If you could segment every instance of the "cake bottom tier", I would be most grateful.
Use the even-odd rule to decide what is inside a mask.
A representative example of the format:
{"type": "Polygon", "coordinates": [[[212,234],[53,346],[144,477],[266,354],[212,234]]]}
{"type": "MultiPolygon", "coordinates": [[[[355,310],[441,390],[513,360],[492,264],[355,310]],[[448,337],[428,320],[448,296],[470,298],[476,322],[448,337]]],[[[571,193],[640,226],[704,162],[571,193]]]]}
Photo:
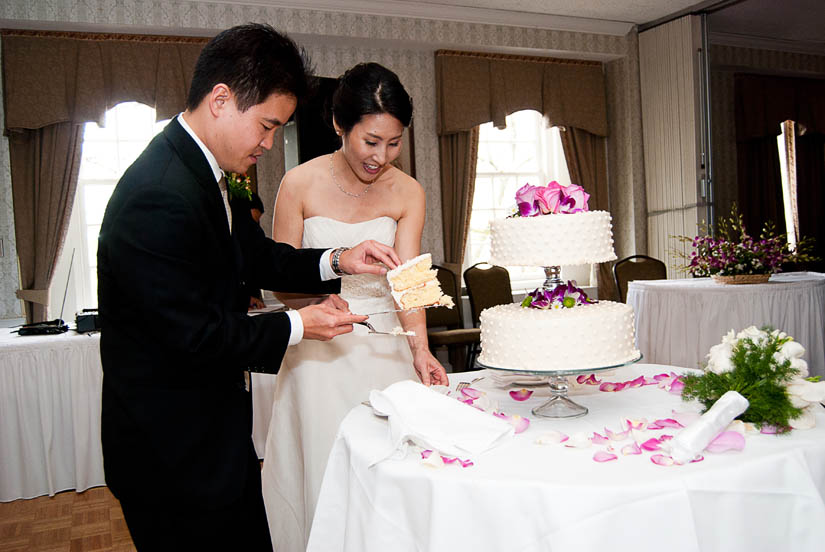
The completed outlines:
{"type": "Polygon", "coordinates": [[[595,368],[617,365],[637,359],[640,353],[635,347],[635,326],[633,308],[626,304],[607,301],[568,309],[548,310],[525,308],[517,304],[500,305],[483,311],[480,316],[481,328],[481,354],[478,362],[487,366],[514,370],[553,371],[595,368]]]}

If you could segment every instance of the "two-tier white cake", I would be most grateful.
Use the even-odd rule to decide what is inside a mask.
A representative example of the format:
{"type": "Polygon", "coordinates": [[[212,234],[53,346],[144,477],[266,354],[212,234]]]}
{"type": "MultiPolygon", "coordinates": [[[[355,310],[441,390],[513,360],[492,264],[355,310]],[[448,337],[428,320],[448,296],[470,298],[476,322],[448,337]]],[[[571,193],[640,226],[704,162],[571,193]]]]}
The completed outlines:
{"type": "MultiPolygon", "coordinates": [[[[523,307],[519,304],[500,305],[481,312],[481,364],[498,368],[549,372],[614,366],[637,359],[640,353],[635,347],[634,311],[628,304],[606,301],[569,308],[543,309],[523,307]]],[[[577,213],[508,218],[491,222],[491,263],[499,265],[538,266],[555,266],[604,262],[617,258],[613,249],[611,215],[604,211],[589,211],[577,213]]]]}

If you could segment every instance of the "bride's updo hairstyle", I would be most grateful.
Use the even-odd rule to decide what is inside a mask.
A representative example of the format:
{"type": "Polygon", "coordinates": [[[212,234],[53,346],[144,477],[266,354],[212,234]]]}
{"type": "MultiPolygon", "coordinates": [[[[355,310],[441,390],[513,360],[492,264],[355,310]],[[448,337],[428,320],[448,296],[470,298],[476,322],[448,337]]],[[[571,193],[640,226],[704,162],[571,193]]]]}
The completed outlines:
{"type": "Polygon", "coordinates": [[[332,97],[332,115],[339,128],[345,133],[349,133],[356,124],[366,115],[386,113],[396,118],[404,127],[408,127],[411,121],[413,109],[412,100],[395,73],[380,64],[370,62],[358,64],[344,73],[338,80],[338,86],[332,97]]]}

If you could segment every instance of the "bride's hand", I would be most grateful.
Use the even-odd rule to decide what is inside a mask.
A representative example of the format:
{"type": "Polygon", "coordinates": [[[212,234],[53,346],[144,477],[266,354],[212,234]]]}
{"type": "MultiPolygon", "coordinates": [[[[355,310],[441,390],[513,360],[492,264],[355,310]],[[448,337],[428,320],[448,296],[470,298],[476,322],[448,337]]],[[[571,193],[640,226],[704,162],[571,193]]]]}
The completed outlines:
{"type": "Polygon", "coordinates": [[[414,368],[419,378],[424,385],[449,385],[448,377],[444,368],[428,349],[421,349],[414,352],[414,368]]]}
{"type": "Polygon", "coordinates": [[[366,240],[358,245],[341,253],[339,260],[339,266],[346,274],[357,274],[368,273],[382,275],[387,272],[387,267],[394,268],[401,263],[399,256],[394,249],[379,242],[372,240],[366,240]]]}

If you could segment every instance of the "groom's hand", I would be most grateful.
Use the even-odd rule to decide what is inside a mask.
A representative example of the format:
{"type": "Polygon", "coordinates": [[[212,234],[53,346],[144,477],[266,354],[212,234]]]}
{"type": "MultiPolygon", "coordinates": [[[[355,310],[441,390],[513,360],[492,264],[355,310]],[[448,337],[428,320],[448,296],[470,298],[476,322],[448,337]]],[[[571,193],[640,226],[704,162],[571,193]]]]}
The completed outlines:
{"type": "Polygon", "coordinates": [[[341,254],[339,260],[339,266],[346,274],[357,274],[368,273],[382,275],[387,272],[387,267],[392,269],[401,264],[400,258],[394,249],[379,242],[371,240],[367,240],[341,254]],[[386,266],[378,264],[381,263],[386,266]]]}
{"type": "Polygon", "coordinates": [[[352,324],[356,322],[362,322],[367,320],[367,316],[349,313],[347,302],[336,295],[331,295],[320,303],[305,307],[298,310],[304,327],[304,339],[311,339],[323,341],[327,341],[338,335],[351,332],[353,328],[352,324]]]}

